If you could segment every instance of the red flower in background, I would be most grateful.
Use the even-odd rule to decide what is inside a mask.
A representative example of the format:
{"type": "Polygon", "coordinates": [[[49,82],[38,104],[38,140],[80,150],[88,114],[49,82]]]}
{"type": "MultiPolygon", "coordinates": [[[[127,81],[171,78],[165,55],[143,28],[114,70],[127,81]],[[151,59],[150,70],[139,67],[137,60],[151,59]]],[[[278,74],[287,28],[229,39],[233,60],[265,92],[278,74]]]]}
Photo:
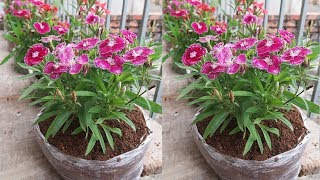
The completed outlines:
{"type": "Polygon", "coordinates": [[[28,1],[36,6],[43,5],[44,4],[43,0],[30,0],[28,1]]]}
{"type": "Polygon", "coordinates": [[[223,22],[216,22],[215,25],[210,27],[210,29],[214,31],[219,35],[220,35],[226,32],[227,30],[227,24],[223,22]]]}
{"type": "Polygon", "coordinates": [[[207,49],[203,47],[199,44],[192,44],[187,48],[182,57],[182,61],[184,65],[188,66],[192,66],[192,65],[196,64],[201,61],[202,57],[207,53],[207,49]]]}
{"type": "Polygon", "coordinates": [[[48,23],[44,22],[35,22],[33,26],[34,26],[34,27],[40,35],[41,33],[42,35],[47,33],[51,31],[51,29],[48,23]]]}
{"type": "Polygon", "coordinates": [[[208,29],[207,25],[203,22],[193,22],[191,25],[191,26],[196,33],[200,35],[201,34],[205,33],[209,30],[208,29]]]}
{"type": "Polygon", "coordinates": [[[42,4],[41,6],[40,4],[41,11],[44,12],[52,12],[57,13],[58,12],[58,8],[54,6],[52,6],[49,4],[42,4]]]}
{"type": "Polygon", "coordinates": [[[29,19],[31,18],[31,12],[29,10],[23,9],[21,10],[13,10],[13,15],[17,17],[29,19]]]}
{"type": "Polygon", "coordinates": [[[200,11],[213,12],[211,13],[215,12],[215,8],[214,7],[210,7],[209,5],[205,3],[200,3],[202,4],[197,5],[198,10],[200,11]]]}
{"type": "Polygon", "coordinates": [[[43,46],[43,44],[35,44],[28,50],[24,58],[24,62],[29,66],[32,66],[40,64],[44,59],[45,56],[49,53],[49,49],[43,46]]]}

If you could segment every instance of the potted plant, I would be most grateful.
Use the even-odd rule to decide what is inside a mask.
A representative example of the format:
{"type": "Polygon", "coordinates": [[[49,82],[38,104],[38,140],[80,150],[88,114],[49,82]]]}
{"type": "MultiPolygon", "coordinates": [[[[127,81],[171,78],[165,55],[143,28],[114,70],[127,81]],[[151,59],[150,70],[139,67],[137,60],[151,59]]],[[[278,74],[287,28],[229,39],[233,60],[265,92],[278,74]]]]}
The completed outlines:
{"type": "Polygon", "coordinates": [[[58,21],[57,13],[58,9],[54,5],[47,4],[42,1],[36,0],[27,0],[13,1],[5,0],[4,3],[5,18],[6,32],[4,37],[9,43],[9,50],[11,53],[0,63],[2,64],[9,60],[10,58],[14,58],[16,64],[15,68],[17,72],[24,74],[28,74],[28,70],[21,68],[18,64],[23,62],[23,58],[29,47],[36,43],[39,43],[43,37],[59,35],[59,32],[55,29],[64,23],[67,33],[68,24],[58,21]]]}
{"type": "Polygon", "coordinates": [[[20,99],[33,99],[32,105],[41,104],[41,111],[34,122],[34,131],[41,148],[48,160],[62,177],[69,179],[134,179],[139,178],[143,167],[142,159],[147,149],[151,139],[151,133],[148,127],[148,117],[143,109],[157,113],[161,113],[162,107],[142,96],[150,89],[149,85],[152,80],[160,78],[149,74],[149,70],[155,68],[153,62],[159,59],[162,51],[158,44],[151,39],[145,42],[146,46],[138,45],[136,34],[128,30],[123,30],[117,34],[110,34],[104,27],[104,19],[108,11],[103,3],[93,0],[78,2],[77,11],[78,17],[71,17],[71,22],[67,32],[54,36],[48,36],[29,47],[24,57],[24,64],[19,65],[33,72],[23,77],[39,76],[36,82],[22,92],[20,99]]]}
{"type": "Polygon", "coordinates": [[[307,72],[314,67],[314,60],[319,57],[319,44],[306,39],[302,45],[297,45],[293,34],[285,30],[281,30],[276,34],[269,34],[263,31],[259,17],[263,12],[262,5],[251,0],[236,2],[234,9],[238,9],[233,19],[239,23],[229,20],[227,33],[219,41],[209,40],[203,44],[200,39],[187,48],[182,56],[180,67],[190,70],[191,74],[197,75],[197,79],[183,90],[178,98],[191,99],[190,105],[198,105],[200,109],[192,121],[192,132],[198,148],[208,163],[222,179],[293,179],[298,176],[300,168],[300,160],[309,138],[309,131],[304,125],[304,118],[300,109],[304,109],[309,112],[320,113],[320,106],[299,96],[309,88],[308,84],[310,80],[318,80],[318,77],[314,77],[307,72]]]}
{"type": "MultiPolygon", "coordinates": [[[[164,22],[164,26],[166,31],[163,37],[166,41],[170,52],[167,56],[167,58],[171,57],[174,62],[179,62],[186,48],[201,37],[205,37],[208,33],[208,26],[202,26],[205,22],[208,23],[210,22],[212,25],[217,24],[223,28],[225,28],[225,23],[217,21],[214,16],[215,12],[215,8],[199,1],[189,0],[174,0],[172,1],[164,1],[163,4],[164,22]],[[195,27],[198,31],[193,31],[195,27]]],[[[185,69],[179,67],[174,63],[172,68],[178,73],[183,74],[187,73],[185,69]]],[[[211,34],[208,38],[217,39],[216,37],[211,34]]],[[[224,33],[222,30],[213,35],[224,33]]]]}

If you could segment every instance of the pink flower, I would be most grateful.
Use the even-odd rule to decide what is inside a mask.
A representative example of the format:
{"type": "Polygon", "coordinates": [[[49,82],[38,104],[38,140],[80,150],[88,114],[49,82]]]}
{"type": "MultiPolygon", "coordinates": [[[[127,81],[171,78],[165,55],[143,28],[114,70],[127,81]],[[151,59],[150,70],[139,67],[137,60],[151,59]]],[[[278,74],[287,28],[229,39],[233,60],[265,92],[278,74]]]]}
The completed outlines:
{"type": "Polygon", "coordinates": [[[255,38],[245,38],[240,40],[236,43],[235,44],[234,48],[238,50],[240,49],[241,50],[245,50],[249,49],[254,46],[257,41],[257,39],[255,38]]]}
{"type": "Polygon", "coordinates": [[[273,56],[263,57],[265,58],[254,57],[252,61],[252,66],[259,69],[266,70],[268,73],[277,75],[278,74],[280,73],[280,66],[281,62],[279,57],[275,55],[271,55],[273,56]]]}
{"type": "Polygon", "coordinates": [[[55,57],[59,59],[62,64],[67,64],[74,59],[75,55],[74,51],[72,47],[73,46],[68,44],[68,45],[64,42],[56,46],[55,51],[54,49],[53,53],[55,56],[55,57]]]}
{"type": "Polygon", "coordinates": [[[35,29],[36,29],[39,34],[43,34],[42,35],[47,33],[51,31],[51,29],[48,23],[44,22],[35,22],[33,25],[35,29]]]}
{"type": "Polygon", "coordinates": [[[217,23],[215,25],[210,27],[210,29],[214,31],[219,35],[220,35],[226,32],[227,30],[227,25],[224,23],[215,22],[217,23]]]}
{"type": "Polygon", "coordinates": [[[92,24],[90,25],[95,24],[96,24],[100,23],[100,17],[99,16],[95,14],[90,12],[87,16],[86,19],[85,18],[87,24],[92,24]]]}
{"type": "Polygon", "coordinates": [[[44,73],[50,76],[51,79],[56,79],[60,77],[63,73],[68,72],[69,68],[65,66],[59,65],[54,62],[50,61],[51,62],[47,62],[44,67],[44,73]]]}
{"type": "Polygon", "coordinates": [[[42,5],[45,3],[41,0],[29,0],[29,2],[30,2],[36,6],[42,5]]]}
{"type": "Polygon", "coordinates": [[[223,45],[223,43],[220,43],[216,44],[213,48],[213,49],[210,53],[213,57],[217,58],[220,63],[224,64],[226,61],[230,61],[232,59],[233,55],[230,45],[223,45]]]}
{"type": "Polygon", "coordinates": [[[297,47],[292,48],[286,51],[282,54],[281,59],[284,62],[288,62],[292,65],[298,65],[303,63],[307,55],[311,54],[312,52],[311,50],[304,47],[297,46],[297,47]]]}
{"type": "Polygon", "coordinates": [[[29,10],[23,9],[21,10],[15,10],[13,11],[13,15],[17,17],[29,19],[31,18],[31,12],[29,10]]]}
{"type": "Polygon", "coordinates": [[[181,10],[172,10],[170,14],[171,16],[176,17],[185,17],[189,14],[187,10],[183,9],[179,9],[181,10]]]}
{"type": "Polygon", "coordinates": [[[283,43],[282,39],[274,35],[270,35],[266,37],[268,38],[262,40],[257,43],[257,48],[258,56],[260,57],[264,57],[269,56],[269,54],[273,52],[277,52],[283,48],[283,43]]]}
{"type": "Polygon", "coordinates": [[[49,49],[43,46],[43,44],[36,44],[32,46],[28,50],[24,58],[24,62],[29,66],[32,66],[37,65],[43,61],[45,57],[49,52],[49,49]]]}
{"type": "Polygon", "coordinates": [[[88,38],[84,39],[77,44],[75,48],[78,50],[89,50],[96,46],[99,42],[100,40],[98,38],[94,37],[90,38],[88,38]]]}
{"type": "Polygon", "coordinates": [[[58,36],[52,35],[50,35],[46,37],[42,37],[41,40],[42,42],[47,43],[54,41],[60,41],[61,40],[58,36]]]}
{"type": "Polygon", "coordinates": [[[186,2],[188,2],[190,4],[194,6],[199,6],[197,5],[203,4],[198,0],[186,0],[186,2]]]}
{"type": "Polygon", "coordinates": [[[53,26],[53,28],[57,33],[58,31],[58,34],[62,35],[68,32],[69,30],[69,28],[59,25],[55,25],[57,26],[53,26]]]}
{"type": "Polygon", "coordinates": [[[199,38],[199,42],[204,43],[206,43],[212,41],[218,41],[219,40],[217,36],[209,35],[202,37],[199,38]]]}
{"type": "Polygon", "coordinates": [[[77,58],[76,61],[73,60],[68,63],[70,64],[66,65],[70,68],[69,70],[69,74],[77,74],[82,70],[83,66],[83,65],[88,64],[89,60],[89,58],[87,54],[83,54],[77,58]]]}
{"type": "Polygon", "coordinates": [[[112,73],[115,74],[121,74],[123,71],[123,66],[124,62],[123,58],[117,55],[116,54],[113,58],[111,57],[105,58],[107,59],[100,58],[96,58],[94,61],[95,66],[98,68],[100,68],[106,70],[106,69],[112,73]]]}
{"type": "Polygon", "coordinates": [[[208,78],[213,79],[217,78],[219,75],[221,73],[226,71],[226,67],[218,64],[218,63],[209,62],[205,62],[202,66],[201,71],[201,73],[206,74],[208,78]]]}
{"type": "Polygon", "coordinates": [[[137,39],[137,35],[133,32],[129,30],[121,30],[121,33],[130,44],[133,44],[136,39],[137,39]]]}
{"type": "Polygon", "coordinates": [[[244,15],[244,19],[243,17],[242,23],[250,25],[251,24],[257,24],[258,22],[258,17],[255,15],[251,14],[248,14],[244,15]]]}
{"type": "Polygon", "coordinates": [[[279,29],[279,33],[281,36],[281,37],[285,42],[289,43],[293,42],[292,41],[295,37],[296,36],[292,33],[286,30],[279,29]]]}
{"type": "Polygon", "coordinates": [[[139,46],[132,49],[125,53],[123,57],[125,62],[132,62],[132,64],[138,66],[136,65],[141,65],[145,63],[148,59],[151,54],[154,54],[154,50],[151,49],[146,47],[139,46]]]}
{"type": "Polygon", "coordinates": [[[207,25],[203,22],[198,22],[200,23],[196,22],[193,22],[191,25],[191,26],[196,33],[198,34],[202,34],[207,32],[208,30],[208,29],[207,25]]]}
{"type": "Polygon", "coordinates": [[[125,48],[126,44],[124,39],[116,35],[110,35],[109,38],[101,42],[99,46],[99,50],[100,56],[104,58],[109,56],[110,53],[114,53],[122,51],[125,48]]]}
{"type": "Polygon", "coordinates": [[[201,60],[207,52],[207,49],[203,47],[199,44],[192,44],[186,49],[182,57],[182,63],[187,66],[191,66],[195,64],[196,64],[201,61],[201,60]]]}

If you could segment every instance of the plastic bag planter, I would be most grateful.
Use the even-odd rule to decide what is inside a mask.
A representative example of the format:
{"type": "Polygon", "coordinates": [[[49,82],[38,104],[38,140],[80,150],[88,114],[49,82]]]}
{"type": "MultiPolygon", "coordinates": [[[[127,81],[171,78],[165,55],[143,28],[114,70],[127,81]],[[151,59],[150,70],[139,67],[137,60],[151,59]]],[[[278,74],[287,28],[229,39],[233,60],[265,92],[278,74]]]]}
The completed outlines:
{"type": "MultiPolygon", "coordinates": [[[[59,150],[53,146],[49,144],[41,132],[39,126],[35,124],[34,129],[38,142],[42,150],[47,159],[56,170],[64,179],[85,180],[91,179],[126,180],[134,180],[139,179],[141,174],[143,170],[143,158],[147,150],[149,145],[152,138],[152,132],[148,135],[142,143],[137,148],[106,161],[88,160],[83,159],[64,154],[59,150]]],[[[145,119],[147,123],[147,127],[150,129],[148,118],[145,112],[140,108],[142,110],[145,119]]]]}
{"type": "MultiPolygon", "coordinates": [[[[201,134],[199,133],[196,125],[192,125],[192,131],[194,139],[201,153],[207,162],[221,179],[240,180],[257,180],[255,179],[263,180],[278,179],[285,180],[289,180],[296,179],[300,171],[301,165],[300,159],[303,153],[310,138],[310,134],[308,131],[305,136],[295,148],[263,161],[245,160],[237,158],[222,154],[214,148],[206,143],[201,134]]],[[[303,119],[306,119],[306,116],[304,116],[298,107],[303,119]]]]}

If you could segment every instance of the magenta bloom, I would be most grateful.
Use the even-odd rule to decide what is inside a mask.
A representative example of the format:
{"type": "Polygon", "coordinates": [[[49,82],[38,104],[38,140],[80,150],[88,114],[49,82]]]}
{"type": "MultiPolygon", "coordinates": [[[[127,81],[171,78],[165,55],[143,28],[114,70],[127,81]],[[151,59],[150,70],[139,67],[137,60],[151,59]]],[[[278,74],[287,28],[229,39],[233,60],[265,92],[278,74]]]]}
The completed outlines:
{"type": "Polygon", "coordinates": [[[100,58],[96,58],[94,61],[95,66],[98,68],[100,68],[106,70],[106,69],[112,73],[115,74],[121,74],[123,71],[123,66],[124,62],[123,58],[117,55],[116,55],[112,58],[113,57],[109,57],[105,59],[100,58]]]}
{"type": "Polygon", "coordinates": [[[187,10],[183,9],[179,9],[181,10],[172,10],[170,14],[171,16],[176,17],[185,17],[189,14],[187,10]]]}
{"type": "Polygon", "coordinates": [[[231,48],[231,47],[228,46],[230,45],[223,45],[223,43],[220,43],[216,44],[213,48],[213,49],[210,53],[213,57],[217,58],[220,63],[225,64],[225,62],[230,61],[232,59],[233,55],[231,48]]]}
{"type": "Polygon", "coordinates": [[[193,22],[191,25],[191,26],[196,33],[198,34],[202,34],[207,32],[208,30],[208,29],[207,25],[203,22],[198,22],[200,23],[196,22],[193,22]]]}
{"type": "Polygon", "coordinates": [[[187,0],[185,1],[194,6],[197,6],[201,4],[202,3],[198,0],[187,0]]]}
{"type": "Polygon", "coordinates": [[[256,15],[250,14],[246,14],[243,19],[242,22],[242,23],[250,25],[251,24],[257,24],[258,22],[258,17],[256,15]]]}
{"type": "Polygon", "coordinates": [[[258,56],[260,57],[264,57],[269,56],[269,54],[273,52],[277,52],[283,48],[283,43],[282,39],[278,37],[273,35],[270,35],[266,37],[268,38],[262,40],[257,43],[257,48],[258,56]]]}
{"type": "Polygon", "coordinates": [[[105,40],[100,43],[99,48],[100,56],[104,58],[107,57],[109,57],[110,53],[114,53],[122,51],[125,48],[126,44],[124,39],[116,35],[110,35],[108,39],[105,40]]]}
{"type": "Polygon", "coordinates": [[[192,66],[192,65],[196,64],[201,61],[201,60],[207,52],[207,49],[203,47],[199,44],[192,44],[186,49],[182,57],[182,61],[184,65],[188,66],[192,66]]]}
{"type": "Polygon", "coordinates": [[[201,73],[206,74],[208,78],[213,79],[217,78],[219,75],[221,73],[226,71],[226,67],[218,64],[216,63],[210,62],[206,62],[202,65],[201,72],[201,73]]]}
{"type": "Polygon", "coordinates": [[[34,27],[40,35],[41,33],[42,35],[47,33],[51,31],[51,29],[48,23],[44,22],[35,22],[33,26],[34,26],[34,27]]]}
{"type": "Polygon", "coordinates": [[[37,65],[43,61],[45,57],[49,52],[49,49],[43,46],[43,44],[36,44],[32,46],[28,50],[24,58],[24,62],[29,66],[32,66],[37,65]]]}
{"type": "Polygon", "coordinates": [[[98,38],[94,37],[90,38],[88,38],[84,39],[77,44],[75,48],[78,50],[89,50],[96,46],[99,42],[100,40],[98,38]]]}
{"type": "Polygon", "coordinates": [[[136,39],[137,39],[137,35],[133,32],[129,30],[121,30],[121,33],[130,44],[133,44],[136,39]]]}
{"type": "Polygon", "coordinates": [[[292,33],[286,30],[279,29],[279,33],[281,36],[281,37],[285,42],[289,43],[293,42],[292,41],[295,37],[296,36],[292,33]]]}
{"type": "Polygon", "coordinates": [[[31,17],[31,12],[30,11],[26,9],[21,9],[23,10],[13,10],[13,15],[17,17],[22,18],[30,19],[31,17]]]}
{"type": "Polygon", "coordinates": [[[88,64],[89,60],[89,58],[87,54],[83,54],[77,58],[75,62],[74,60],[69,62],[69,64],[68,64],[70,69],[69,70],[69,74],[77,74],[82,70],[83,66],[83,65],[88,64]]]}
{"type": "Polygon", "coordinates": [[[41,0],[30,0],[28,1],[36,6],[42,5],[45,3],[41,0]]]}
{"type": "Polygon", "coordinates": [[[225,26],[217,25],[213,25],[215,26],[211,26],[210,29],[214,31],[219,35],[220,35],[226,32],[227,30],[225,26]]]}
{"type": "Polygon", "coordinates": [[[61,41],[61,40],[58,36],[52,35],[50,35],[46,37],[42,37],[41,40],[42,42],[47,43],[54,41],[61,41]]]}
{"type": "Polygon", "coordinates": [[[292,48],[286,51],[282,54],[281,59],[284,62],[288,62],[292,65],[298,65],[304,62],[305,59],[307,55],[311,54],[312,52],[311,50],[304,47],[297,46],[297,47],[292,48]]]}
{"type": "Polygon", "coordinates": [[[60,25],[55,25],[57,26],[53,26],[53,28],[57,33],[58,31],[58,34],[62,35],[68,32],[69,30],[69,29],[65,27],[60,25]]]}
{"type": "Polygon", "coordinates": [[[125,62],[132,62],[132,64],[138,66],[136,65],[141,65],[145,63],[148,59],[151,54],[154,54],[154,50],[151,49],[146,47],[139,46],[132,49],[125,53],[123,57],[125,62]]]}
{"type": "Polygon", "coordinates": [[[204,43],[206,43],[212,41],[218,41],[219,40],[217,36],[209,35],[202,37],[199,38],[199,42],[204,43]]]}
{"type": "Polygon", "coordinates": [[[50,76],[51,79],[55,79],[59,78],[62,74],[68,72],[69,68],[65,66],[59,65],[54,62],[50,61],[52,62],[47,62],[44,67],[44,73],[50,76]]]}
{"type": "Polygon", "coordinates": [[[236,43],[235,44],[234,49],[241,50],[245,50],[249,49],[254,46],[257,41],[257,39],[255,38],[245,38],[240,40],[236,43]]]}
{"type": "Polygon", "coordinates": [[[53,53],[55,56],[55,57],[59,59],[62,64],[69,64],[69,62],[73,60],[75,56],[74,49],[73,51],[72,45],[68,45],[64,42],[56,46],[55,51],[54,49],[53,53]]]}
{"type": "Polygon", "coordinates": [[[252,66],[259,69],[266,70],[268,73],[277,75],[278,74],[280,73],[280,66],[281,62],[279,57],[275,55],[271,55],[273,56],[261,58],[255,57],[254,57],[252,61],[252,66]]]}
{"type": "Polygon", "coordinates": [[[87,24],[91,24],[91,25],[100,23],[100,17],[99,16],[95,14],[90,12],[87,16],[86,19],[85,18],[87,24]]]}

